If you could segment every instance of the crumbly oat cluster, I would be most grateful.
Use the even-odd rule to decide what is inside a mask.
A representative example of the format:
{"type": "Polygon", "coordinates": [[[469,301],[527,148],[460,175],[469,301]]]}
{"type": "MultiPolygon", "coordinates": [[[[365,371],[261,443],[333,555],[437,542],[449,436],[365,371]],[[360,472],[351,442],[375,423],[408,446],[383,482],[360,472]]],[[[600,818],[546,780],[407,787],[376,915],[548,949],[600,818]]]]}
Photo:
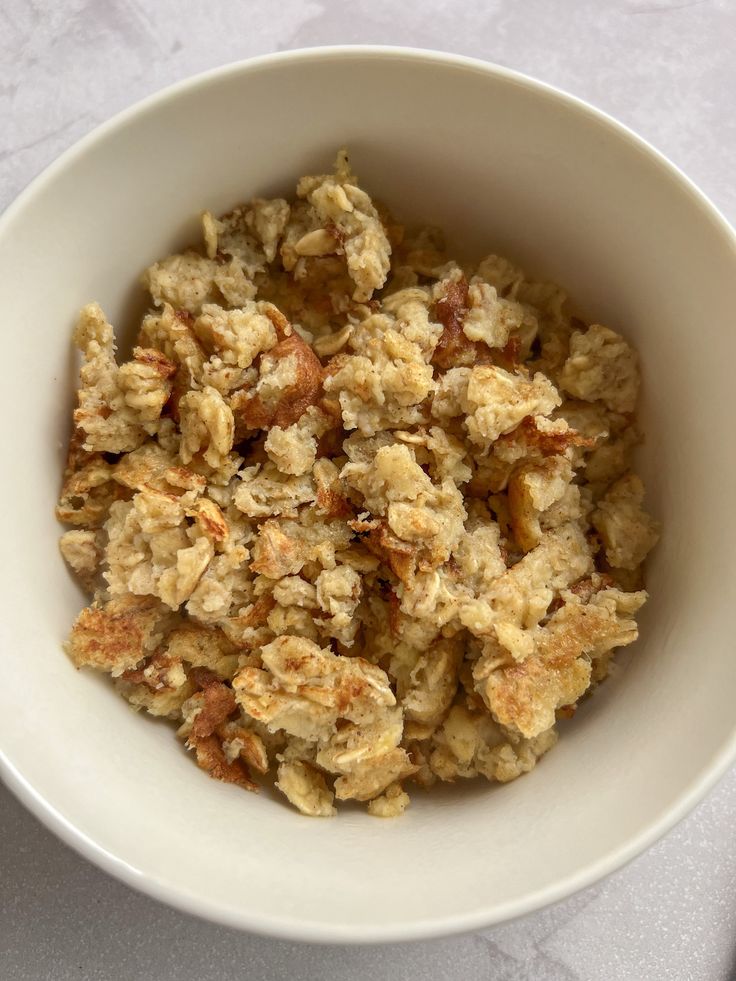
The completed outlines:
{"type": "Polygon", "coordinates": [[[642,508],[644,485],[630,469],[630,453],[640,438],[634,415],[639,380],[636,353],[615,331],[570,317],[562,290],[530,279],[509,261],[492,254],[470,268],[448,259],[437,229],[408,234],[362,191],[342,151],[333,174],[301,178],[294,201],[256,199],[220,217],[203,215],[204,245],[153,264],[143,278],[153,300],[129,362],[116,363],[113,329],[96,303],[82,309],[74,338],[84,357],[73,432],[57,514],[71,529],[61,536],[61,553],[93,598],[75,622],[66,648],[75,664],[106,672],[133,707],[173,720],[199,766],[213,777],[255,791],[257,776],[270,774],[280,791],[305,815],[332,815],[335,799],[364,801],[373,816],[401,815],[410,801],[405,787],[476,777],[505,782],[529,771],[558,738],[554,727],[609,671],[614,650],[637,639],[636,613],[645,600],[641,564],[658,537],[656,525],[642,508]]]}

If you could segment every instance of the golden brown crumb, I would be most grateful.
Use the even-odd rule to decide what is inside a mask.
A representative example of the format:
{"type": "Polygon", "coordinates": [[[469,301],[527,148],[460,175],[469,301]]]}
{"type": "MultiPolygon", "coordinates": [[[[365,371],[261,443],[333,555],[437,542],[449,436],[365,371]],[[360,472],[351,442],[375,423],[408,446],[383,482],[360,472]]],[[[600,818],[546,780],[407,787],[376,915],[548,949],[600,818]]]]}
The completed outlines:
{"type": "Polygon", "coordinates": [[[237,705],[233,691],[205,668],[193,668],[190,673],[190,677],[195,684],[201,688],[203,697],[201,708],[194,720],[191,732],[190,738],[196,740],[211,736],[236,710],[237,705]]]}
{"type": "Polygon", "coordinates": [[[477,359],[477,349],[475,344],[469,340],[463,332],[463,327],[468,308],[468,283],[463,275],[456,281],[449,281],[434,305],[433,312],[436,319],[442,324],[443,330],[433,354],[433,361],[439,368],[446,369],[467,363],[474,363],[477,359]]]}
{"type": "Polygon", "coordinates": [[[115,677],[130,669],[135,668],[141,660],[154,651],[161,636],[159,629],[164,616],[161,604],[150,596],[142,597],[127,594],[101,605],[93,605],[82,610],[74,624],[67,646],[68,652],[77,667],[86,666],[109,672],[115,677]]]}
{"type": "Polygon", "coordinates": [[[302,761],[283,762],[279,765],[276,785],[293,805],[303,814],[310,816],[331,816],[337,813],[333,805],[334,795],[329,789],[323,776],[313,767],[302,761]]]}
{"type": "Polygon", "coordinates": [[[400,782],[390,785],[381,796],[374,798],[368,802],[367,811],[373,816],[388,818],[401,816],[409,805],[410,801],[409,795],[403,790],[400,782]]]}
{"type": "Polygon", "coordinates": [[[251,430],[275,427],[286,428],[297,422],[310,406],[317,404],[322,382],[322,366],[317,356],[297,333],[292,333],[289,337],[275,345],[261,361],[260,376],[253,395],[241,390],[234,399],[233,408],[240,423],[251,430]],[[289,370],[285,379],[277,378],[282,366],[289,364],[289,370]]]}
{"type": "Polygon", "coordinates": [[[250,778],[247,768],[241,759],[229,760],[219,739],[213,735],[203,738],[192,736],[187,744],[194,749],[197,765],[213,778],[227,783],[231,783],[251,791],[257,791],[259,786],[250,778]]]}

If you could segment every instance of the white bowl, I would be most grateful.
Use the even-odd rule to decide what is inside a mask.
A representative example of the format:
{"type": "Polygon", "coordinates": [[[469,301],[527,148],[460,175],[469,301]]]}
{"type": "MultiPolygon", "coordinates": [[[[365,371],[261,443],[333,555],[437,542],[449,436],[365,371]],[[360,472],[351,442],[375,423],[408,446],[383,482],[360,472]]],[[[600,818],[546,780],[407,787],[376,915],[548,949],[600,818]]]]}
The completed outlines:
{"type": "Polygon", "coordinates": [[[66,842],[122,880],[168,903],[226,924],[290,938],[345,942],[418,938],[487,926],[559,899],[625,863],[682,818],[724,770],[736,752],[736,672],[732,620],[736,604],[734,564],[734,365],[736,361],[736,239],[724,220],[684,176],[628,130],[573,98],[508,71],[469,59],[404,49],[336,48],[276,55],[221,69],[171,88],[124,113],[79,143],[32,184],[0,220],[0,307],[5,331],[2,403],[4,544],[0,737],[3,778],[27,806],[66,842]],[[76,373],[70,333],[78,307],[95,297],[123,331],[130,331],[143,302],[137,275],[151,261],[196,237],[199,209],[221,210],[246,197],[291,189],[295,176],[325,169],[343,142],[365,184],[404,217],[444,225],[464,253],[497,251],[567,286],[588,313],[630,336],[641,353],[645,379],[644,425],[649,436],[641,463],[665,535],[651,561],[641,640],[616,676],[565,726],[559,744],[531,775],[502,788],[479,784],[417,795],[403,819],[384,822],[351,810],[332,820],[307,820],[274,800],[209,780],[185,757],[169,727],[135,716],[103,677],[75,671],[59,647],[82,600],[57,554],[54,512],[76,373]]]}

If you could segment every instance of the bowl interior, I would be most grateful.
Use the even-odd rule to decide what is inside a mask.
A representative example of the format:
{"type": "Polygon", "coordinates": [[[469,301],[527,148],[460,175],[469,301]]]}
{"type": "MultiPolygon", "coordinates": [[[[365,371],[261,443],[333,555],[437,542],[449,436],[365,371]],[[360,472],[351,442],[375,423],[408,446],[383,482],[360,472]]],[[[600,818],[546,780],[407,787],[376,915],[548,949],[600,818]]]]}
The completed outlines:
{"type": "Polygon", "coordinates": [[[126,114],[53,167],[0,223],[0,306],[4,317],[8,373],[0,394],[6,454],[2,640],[4,683],[0,688],[0,743],[11,784],[61,833],[105,867],[156,895],[224,922],[291,936],[333,940],[406,938],[487,924],[561,896],[626,859],[680,815],[725,759],[733,743],[736,670],[729,619],[734,605],[732,484],[734,479],[731,366],[736,362],[736,255],[732,236],[694,190],[649,150],[591,110],[526,80],[470,62],[401,51],[334,50],[281,56],[222,71],[126,114]],[[323,171],[344,143],[364,184],[405,220],[441,224],[460,254],[499,252],[565,285],[586,314],[623,332],[640,350],[646,386],[642,416],[648,439],[640,457],[651,508],[664,524],[664,538],[651,560],[641,639],[620,670],[563,730],[558,746],[531,775],[501,789],[479,784],[417,795],[403,820],[379,821],[349,809],[333,821],[305,820],[266,794],[254,796],[205,778],[184,755],[168,726],[134,715],[103,679],[74,670],[59,648],[82,599],[57,554],[53,508],[63,462],[76,369],[70,331],[79,306],[97,298],[124,337],[145,303],[136,278],[148,263],[198,236],[198,212],[223,209],[251,196],[291,191],[296,175],[323,171]]]}

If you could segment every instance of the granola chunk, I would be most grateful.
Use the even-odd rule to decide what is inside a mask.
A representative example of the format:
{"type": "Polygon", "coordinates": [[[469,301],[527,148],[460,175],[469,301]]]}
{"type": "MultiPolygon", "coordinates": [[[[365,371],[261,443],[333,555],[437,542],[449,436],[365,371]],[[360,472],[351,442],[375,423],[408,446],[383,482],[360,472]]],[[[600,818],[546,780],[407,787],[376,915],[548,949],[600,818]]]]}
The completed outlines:
{"type": "Polygon", "coordinates": [[[235,256],[222,263],[193,251],[182,254],[173,255],[149,267],[143,275],[143,284],[149,291],[156,306],[168,305],[195,315],[208,303],[226,302],[235,306],[248,302],[256,293],[256,288],[250,278],[243,262],[235,256]]]}
{"type": "Polygon", "coordinates": [[[100,545],[98,533],[93,530],[83,529],[78,529],[65,532],[61,537],[59,543],[60,550],[66,562],[90,593],[99,569],[99,565],[102,552],[100,545]]]}
{"type": "Polygon", "coordinates": [[[384,671],[358,657],[343,658],[312,642],[298,637],[286,636],[277,638],[261,650],[262,668],[246,667],[232,681],[239,703],[248,716],[267,725],[270,730],[283,729],[289,734],[312,740],[328,738],[333,734],[338,718],[359,723],[371,718],[376,712],[396,702],[384,671]]]}
{"type": "Polygon", "coordinates": [[[285,427],[274,425],[269,431],[263,447],[270,459],[282,473],[297,476],[307,474],[315,464],[318,450],[318,441],[334,424],[334,418],[315,405],[307,408],[297,421],[285,427]]]}
{"type": "Polygon", "coordinates": [[[541,756],[554,746],[557,740],[557,732],[551,728],[530,739],[503,729],[483,711],[456,704],[451,709],[441,729],[432,740],[433,749],[429,759],[429,767],[436,776],[445,781],[474,778],[480,775],[491,781],[508,782],[532,770],[541,756]]]}
{"type": "Polygon", "coordinates": [[[368,802],[367,811],[373,816],[385,818],[397,817],[404,813],[410,802],[409,796],[402,788],[400,782],[389,785],[381,796],[374,798],[368,802]]]}
{"type": "Polygon", "coordinates": [[[482,656],[474,670],[478,688],[494,717],[502,724],[513,728],[529,739],[554,725],[556,710],[564,706],[573,705],[588,688],[591,680],[591,662],[615,647],[625,646],[635,641],[639,633],[632,617],[647,597],[642,593],[622,593],[618,590],[606,588],[593,595],[588,603],[582,603],[576,594],[568,592],[565,604],[551,616],[547,624],[534,630],[534,650],[527,656],[506,666],[495,667],[495,650],[490,660],[482,656]]]}
{"type": "Polygon", "coordinates": [[[355,284],[353,299],[361,303],[370,299],[374,291],[381,288],[386,281],[390,264],[391,246],[377,211],[368,195],[357,186],[357,179],[350,169],[346,150],[340,150],[336,160],[334,174],[314,177],[302,177],[297,186],[297,195],[310,204],[309,229],[293,244],[293,254],[283,251],[286,269],[295,256],[319,256],[335,253],[345,256],[349,276],[355,284]]]}
{"type": "Polygon", "coordinates": [[[334,795],[329,789],[323,775],[317,770],[305,762],[295,761],[293,762],[284,762],[279,765],[276,785],[287,798],[302,814],[318,817],[332,816],[337,812],[333,804],[334,795]]]}
{"type": "Polygon", "coordinates": [[[261,357],[258,379],[253,389],[243,389],[233,396],[231,407],[240,426],[247,430],[268,429],[272,427],[286,428],[297,422],[307,410],[318,402],[322,384],[322,367],[315,353],[295,331],[278,343],[261,357]]]}
{"type": "MultiPolygon", "coordinates": [[[[84,363],[80,371],[81,385],[78,394],[79,405],[74,414],[75,425],[85,434],[83,449],[90,451],[120,453],[136,449],[146,438],[148,434],[145,424],[155,420],[168,395],[161,400],[155,391],[146,398],[142,394],[143,380],[138,373],[141,366],[137,362],[130,366],[121,383],[120,370],[116,362],[113,329],[99,306],[93,302],[82,309],[75,332],[75,342],[83,353],[84,363]]],[[[162,379],[159,373],[157,382],[165,384],[167,376],[162,379]]]]}
{"type": "Polygon", "coordinates": [[[371,313],[353,328],[347,344],[353,354],[340,354],[328,364],[325,391],[339,399],[344,427],[349,430],[357,429],[367,437],[388,429],[410,426],[427,420],[427,413],[423,404],[434,391],[433,368],[429,362],[441,333],[441,326],[429,318],[429,293],[415,288],[392,295],[387,302],[383,313],[371,313]]]}
{"type": "Polygon", "coordinates": [[[154,651],[162,638],[165,610],[160,603],[149,597],[137,597],[129,594],[111,600],[103,605],[94,605],[83,610],[76,619],[66,646],[67,652],[77,667],[86,666],[108,672],[115,678],[132,668],[154,651]]]}
{"type": "Polygon", "coordinates": [[[419,557],[433,567],[444,563],[459,540],[466,515],[461,494],[452,480],[447,478],[437,487],[416,462],[411,450],[405,445],[381,446],[370,464],[354,462],[346,464],[341,475],[346,482],[362,494],[364,505],[372,514],[385,516],[388,528],[401,541],[411,544],[419,557]]]}
{"type": "Polygon", "coordinates": [[[203,346],[210,353],[210,360],[203,368],[203,373],[211,378],[226,379],[226,385],[220,386],[235,389],[245,383],[248,377],[246,371],[260,354],[273,348],[277,342],[277,334],[272,322],[264,311],[264,304],[250,301],[241,307],[233,310],[226,310],[215,304],[205,304],[200,314],[194,321],[192,329],[203,346]]]}
{"type": "Polygon", "coordinates": [[[232,411],[217,390],[210,386],[201,391],[190,391],[180,400],[179,407],[181,432],[182,436],[180,454],[183,463],[187,464],[200,452],[208,465],[217,470],[227,458],[233,445],[234,433],[234,423],[232,411]]]}
{"type": "Polygon", "coordinates": [[[599,503],[592,517],[593,524],[601,536],[604,546],[607,560],[611,566],[633,571],[640,565],[657,541],[659,536],[658,524],[642,508],[644,496],[644,486],[640,478],[630,472],[611,486],[599,503]]]}
{"type": "Polygon", "coordinates": [[[632,411],[635,407],[639,382],[636,353],[620,335],[605,327],[595,324],[584,333],[577,331],[573,332],[570,339],[570,353],[560,372],[560,386],[574,397],[587,401],[602,400],[610,410],[623,413],[632,411]]]}

